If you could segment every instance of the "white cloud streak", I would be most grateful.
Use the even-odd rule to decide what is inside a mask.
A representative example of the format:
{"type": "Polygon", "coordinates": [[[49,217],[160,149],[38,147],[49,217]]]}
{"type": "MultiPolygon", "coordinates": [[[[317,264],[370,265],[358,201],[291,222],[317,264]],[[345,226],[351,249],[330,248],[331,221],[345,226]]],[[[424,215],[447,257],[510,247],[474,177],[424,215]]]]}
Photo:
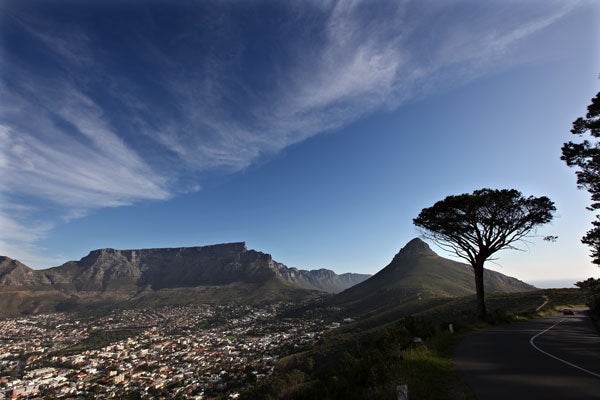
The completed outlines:
{"type": "Polygon", "coordinates": [[[117,135],[110,131],[102,119],[99,110],[92,101],[74,88],[60,88],[63,99],[56,97],[43,99],[52,114],[61,117],[64,123],[73,126],[76,133],[68,133],[57,127],[55,122],[42,111],[27,107],[26,103],[17,97],[10,99],[21,104],[25,107],[19,111],[25,115],[37,115],[27,127],[0,126],[0,134],[2,138],[2,193],[20,193],[42,198],[56,204],[65,206],[71,209],[87,210],[102,207],[124,205],[143,199],[166,199],[170,194],[163,188],[164,179],[154,173],[136,153],[127,147],[117,135]]]}

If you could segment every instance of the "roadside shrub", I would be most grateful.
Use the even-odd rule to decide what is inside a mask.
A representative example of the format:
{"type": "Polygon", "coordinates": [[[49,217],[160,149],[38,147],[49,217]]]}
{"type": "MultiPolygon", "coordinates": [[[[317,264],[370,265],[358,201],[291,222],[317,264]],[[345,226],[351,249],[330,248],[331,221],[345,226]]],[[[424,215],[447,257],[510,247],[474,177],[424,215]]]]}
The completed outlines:
{"type": "Polygon", "coordinates": [[[419,337],[423,339],[431,337],[436,331],[434,326],[432,322],[420,317],[409,316],[403,318],[399,321],[399,325],[400,325],[406,329],[408,333],[414,337],[419,337]]]}

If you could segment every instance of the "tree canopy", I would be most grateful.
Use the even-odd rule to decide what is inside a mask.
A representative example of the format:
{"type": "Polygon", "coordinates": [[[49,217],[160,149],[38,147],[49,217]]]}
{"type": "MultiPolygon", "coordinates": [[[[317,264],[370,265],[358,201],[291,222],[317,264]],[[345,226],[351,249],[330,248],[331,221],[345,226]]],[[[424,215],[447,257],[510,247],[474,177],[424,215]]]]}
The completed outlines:
{"type": "MultiPolygon", "coordinates": [[[[586,189],[591,195],[592,204],[588,209],[593,210],[600,209],[600,141],[585,139],[581,142],[577,143],[570,141],[563,145],[561,158],[570,167],[577,167],[576,176],[579,189],[586,189]]],[[[580,137],[588,133],[591,138],[596,139],[600,137],[600,92],[591,100],[592,102],[588,107],[586,118],[580,117],[573,122],[571,133],[580,137]]],[[[582,239],[583,243],[589,245],[592,249],[591,255],[595,264],[600,264],[600,215],[596,214],[596,221],[591,222],[593,226],[582,239]]]]}
{"type": "Polygon", "coordinates": [[[587,278],[589,279],[581,281],[575,283],[575,286],[579,287],[580,289],[587,290],[594,293],[600,293],[600,279],[591,278],[587,278]]]}
{"type": "Polygon", "coordinates": [[[556,209],[552,201],[547,197],[524,197],[519,191],[512,189],[479,189],[470,194],[452,195],[423,210],[412,222],[421,229],[424,237],[433,241],[441,247],[468,261],[474,270],[479,313],[481,317],[485,317],[485,309],[483,279],[483,264],[494,254],[500,250],[517,248],[513,244],[530,235],[537,226],[550,222],[556,209]]]}

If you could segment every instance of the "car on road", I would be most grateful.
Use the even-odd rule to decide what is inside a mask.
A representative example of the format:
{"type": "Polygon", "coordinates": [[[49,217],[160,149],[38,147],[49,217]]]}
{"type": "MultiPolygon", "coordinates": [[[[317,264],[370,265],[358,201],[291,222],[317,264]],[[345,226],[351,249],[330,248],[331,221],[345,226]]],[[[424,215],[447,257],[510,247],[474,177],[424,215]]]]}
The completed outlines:
{"type": "Polygon", "coordinates": [[[575,313],[573,309],[569,308],[564,308],[562,311],[563,315],[575,315],[575,313]]]}

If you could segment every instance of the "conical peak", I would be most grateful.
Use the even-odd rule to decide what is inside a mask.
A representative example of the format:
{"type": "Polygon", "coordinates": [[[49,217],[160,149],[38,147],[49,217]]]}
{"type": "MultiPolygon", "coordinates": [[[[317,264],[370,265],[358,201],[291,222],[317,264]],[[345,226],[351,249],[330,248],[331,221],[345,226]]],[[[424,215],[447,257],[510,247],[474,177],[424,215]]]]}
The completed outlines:
{"type": "Polygon", "coordinates": [[[395,259],[399,257],[429,256],[433,255],[437,255],[429,246],[429,245],[422,240],[418,238],[414,238],[405,245],[397,254],[394,258],[395,259]]]}

